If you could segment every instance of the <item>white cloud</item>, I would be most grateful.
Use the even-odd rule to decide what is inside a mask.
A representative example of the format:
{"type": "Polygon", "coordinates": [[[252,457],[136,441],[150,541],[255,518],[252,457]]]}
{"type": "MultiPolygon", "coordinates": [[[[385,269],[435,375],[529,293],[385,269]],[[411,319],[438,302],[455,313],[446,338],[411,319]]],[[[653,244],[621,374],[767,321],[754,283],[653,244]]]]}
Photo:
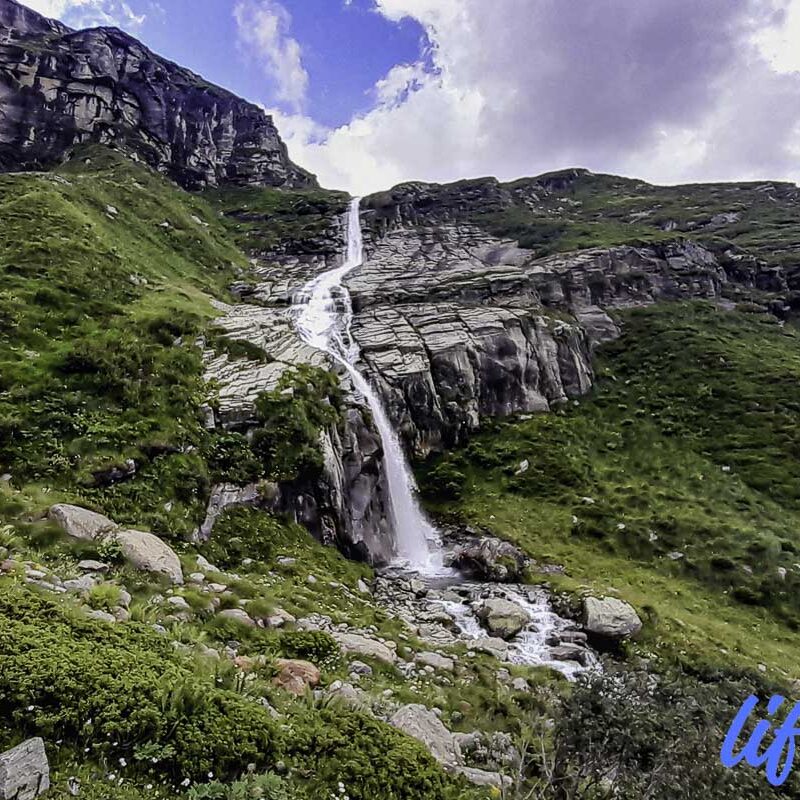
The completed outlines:
{"type": "Polygon", "coordinates": [[[104,25],[122,27],[130,30],[134,30],[142,25],[146,18],[146,14],[136,14],[124,0],[25,0],[25,4],[34,10],[48,17],[55,18],[75,27],[87,27],[104,25]]]}
{"type": "Polygon", "coordinates": [[[299,111],[305,102],[309,78],[302,61],[302,52],[299,43],[289,35],[291,17],[284,7],[274,0],[239,0],[234,9],[240,41],[251,53],[261,65],[266,75],[274,81],[273,95],[275,101],[286,103],[293,111],[299,111]]]}
{"type": "Polygon", "coordinates": [[[593,0],[591,4],[544,0],[375,0],[377,11],[395,22],[410,16],[426,29],[433,69],[417,64],[395,66],[375,87],[373,109],[339,128],[325,132],[303,117],[276,119],[295,160],[318,174],[323,184],[362,193],[413,179],[440,181],[490,174],[505,179],[571,166],[633,175],[660,182],[757,178],[800,178],[797,152],[800,147],[800,73],[791,71],[800,61],[800,0],[647,0],[593,0]]]}

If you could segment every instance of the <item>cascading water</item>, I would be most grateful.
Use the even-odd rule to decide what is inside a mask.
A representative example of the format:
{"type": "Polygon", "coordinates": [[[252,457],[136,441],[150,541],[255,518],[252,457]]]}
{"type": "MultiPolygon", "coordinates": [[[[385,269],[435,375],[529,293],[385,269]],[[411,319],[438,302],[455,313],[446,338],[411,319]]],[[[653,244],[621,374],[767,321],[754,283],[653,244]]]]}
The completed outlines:
{"type": "Polygon", "coordinates": [[[442,569],[442,557],[437,534],[420,509],[414,493],[414,484],[399,441],[377,394],[354,366],[360,354],[351,334],[352,306],[349,293],[343,282],[346,274],[363,264],[363,242],[360,218],[360,199],[351,200],[347,221],[347,252],[345,261],[341,266],[320,275],[306,285],[296,297],[293,313],[296,328],[302,339],[311,346],[327,353],[347,370],[356,389],[366,400],[382,441],[391,515],[397,557],[410,568],[425,573],[436,573],[442,569]]]}

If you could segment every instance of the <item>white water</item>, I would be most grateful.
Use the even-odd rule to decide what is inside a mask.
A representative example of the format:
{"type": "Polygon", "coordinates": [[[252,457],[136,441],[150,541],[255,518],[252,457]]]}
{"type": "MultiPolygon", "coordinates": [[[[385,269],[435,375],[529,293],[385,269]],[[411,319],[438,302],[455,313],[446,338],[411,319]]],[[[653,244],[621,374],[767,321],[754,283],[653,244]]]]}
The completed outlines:
{"type": "Polygon", "coordinates": [[[355,367],[360,353],[350,331],[353,315],[351,299],[343,280],[349,272],[363,264],[363,241],[360,220],[360,202],[358,198],[351,200],[347,222],[347,254],[342,266],[321,274],[306,285],[296,297],[293,312],[295,324],[302,339],[312,347],[326,352],[348,371],[356,389],[366,400],[382,441],[396,554],[401,561],[410,568],[428,574],[442,570],[442,557],[437,532],[424,516],[416,499],[414,483],[401,446],[378,395],[355,367]]]}
{"type": "MultiPolygon", "coordinates": [[[[531,621],[509,644],[507,660],[514,664],[534,666],[547,666],[560,672],[571,681],[585,671],[599,669],[599,663],[590,649],[585,650],[587,661],[586,666],[574,661],[555,660],[552,656],[552,648],[546,643],[550,634],[566,630],[571,627],[570,623],[553,612],[545,591],[530,589],[524,592],[508,587],[503,587],[503,595],[509,600],[522,608],[529,614],[531,621]]],[[[480,601],[474,603],[449,601],[440,601],[440,605],[453,618],[461,637],[466,640],[484,639],[488,635],[481,625],[476,614],[480,601]]]]}

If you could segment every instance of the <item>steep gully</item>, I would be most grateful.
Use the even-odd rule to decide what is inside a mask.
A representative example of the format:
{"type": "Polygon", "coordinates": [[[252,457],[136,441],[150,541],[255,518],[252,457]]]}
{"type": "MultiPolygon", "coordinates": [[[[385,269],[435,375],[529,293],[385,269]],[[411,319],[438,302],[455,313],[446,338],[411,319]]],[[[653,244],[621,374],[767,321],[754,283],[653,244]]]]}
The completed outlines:
{"type": "Polygon", "coordinates": [[[325,352],[349,374],[355,389],[366,401],[381,439],[387,483],[388,502],[395,557],[386,575],[399,582],[408,576],[425,579],[432,586],[419,597],[413,592],[407,595],[406,604],[424,614],[439,608],[453,619],[456,638],[478,643],[486,638],[476,614],[482,600],[491,597],[500,597],[513,603],[527,616],[528,622],[508,647],[504,658],[512,663],[549,666],[572,678],[587,668],[597,668],[597,661],[589,650],[584,651],[582,663],[574,660],[565,661],[552,657],[552,644],[560,641],[559,633],[570,628],[572,624],[552,612],[545,593],[533,587],[496,587],[490,584],[466,584],[456,571],[444,567],[445,560],[440,536],[421,510],[416,498],[414,482],[398,437],[390,422],[380,397],[356,368],[360,353],[351,331],[353,312],[350,294],[344,283],[345,276],[365,263],[359,198],[351,200],[347,218],[346,256],[344,263],[313,278],[295,297],[291,312],[294,324],[302,340],[312,348],[325,352]]]}

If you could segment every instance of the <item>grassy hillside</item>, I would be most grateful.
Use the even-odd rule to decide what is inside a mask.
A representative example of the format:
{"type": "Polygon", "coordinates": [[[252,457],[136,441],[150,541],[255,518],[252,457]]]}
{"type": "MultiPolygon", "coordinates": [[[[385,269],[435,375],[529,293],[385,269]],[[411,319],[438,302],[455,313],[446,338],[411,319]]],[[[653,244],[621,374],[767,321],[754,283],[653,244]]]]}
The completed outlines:
{"type": "Polygon", "coordinates": [[[482,526],[523,546],[539,562],[565,565],[566,576],[547,576],[556,587],[579,593],[584,587],[620,595],[642,609],[649,621],[640,649],[674,661],[765,668],[780,679],[798,679],[800,607],[798,464],[800,337],[794,328],[780,326],[772,317],[723,311],[701,303],[659,306],[620,314],[624,337],[600,351],[598,386],[591,395],[552,414],[492,423],[468,446],[424,467],[420,480],[435,511],[482,526]],[[524,459],[531,465],[524,474],[516,474],[524,459]]]}

